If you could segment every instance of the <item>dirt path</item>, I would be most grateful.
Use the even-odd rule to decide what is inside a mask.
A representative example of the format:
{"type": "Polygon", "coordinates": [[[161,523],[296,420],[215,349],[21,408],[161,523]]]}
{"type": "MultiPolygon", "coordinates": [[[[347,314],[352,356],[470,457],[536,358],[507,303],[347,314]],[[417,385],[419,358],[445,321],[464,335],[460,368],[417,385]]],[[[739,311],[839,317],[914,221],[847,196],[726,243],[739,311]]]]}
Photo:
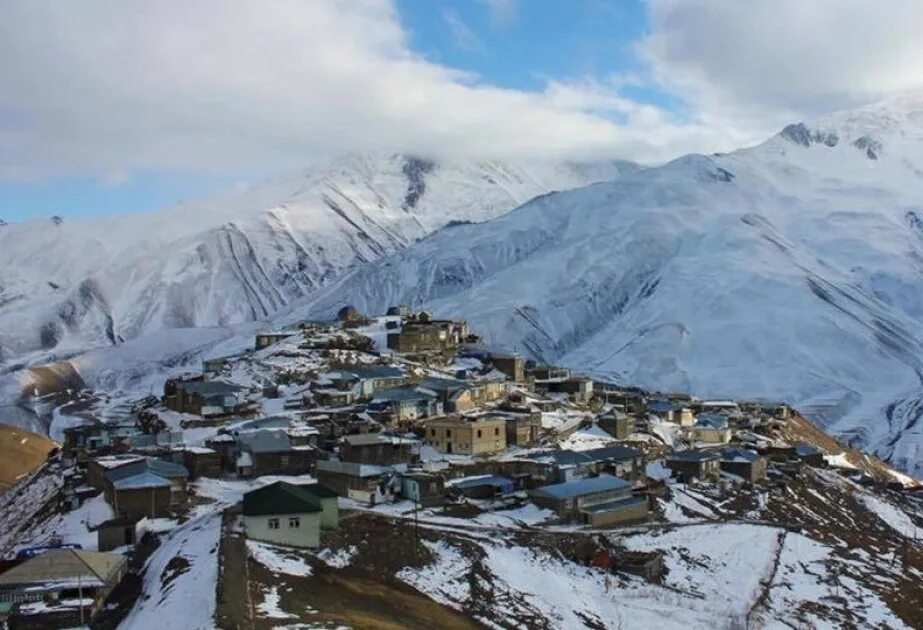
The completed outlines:
{"type": "Polygon", "coordinates": [[[252,629],[254,625],[252,610],[252,602],[249,590],[249,575],[245,537],[241,534],[233,531],[233,525],[237,519],[237,514],[230,509],[223,514],[219,561],[219,577],[217,589],[217,605],[215,620],[217,627],[232,630],[252,629]]]}
{"type": "MultiPolygon", "coordinates": [[[[435,628],[450,630],[476,630],[484,627],[465,615],[440,604],[389,576],[376,576],[358,569],[348,568],[342,570],[319,572],[305,589],[295,589],[283,597],[287,606],[306,605],[318,612],[310,617],[312,622],[322,622],[334,625],[345,625],[356,630],[431,630],[435,628]]],[[[274,625],[268,622],[265,628],[270,628],[274,625]]]]}
{"type": "Polygon", "coordinates": [[[770,593],[776,578],[778,571],[782,553],[784,549],[787,535],[787,531],[783,530],[778,535],[777,541],[774,552],[772,565],[765,579],[761,581],[761,590],[746,614],[746,627],[761,627],[762,623],[761,612],[766,608],[770,598],[770,593]]]}

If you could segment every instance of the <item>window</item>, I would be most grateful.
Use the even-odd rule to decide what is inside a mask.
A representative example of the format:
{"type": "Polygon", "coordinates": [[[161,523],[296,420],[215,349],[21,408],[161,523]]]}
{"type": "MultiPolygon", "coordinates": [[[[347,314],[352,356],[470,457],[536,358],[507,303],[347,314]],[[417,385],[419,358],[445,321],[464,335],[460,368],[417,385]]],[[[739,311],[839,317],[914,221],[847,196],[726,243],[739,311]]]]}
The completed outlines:
{"type": "Polygon", "coordinates": [[[495,428],[495,436],[499,436],[499,428],[495,428]]]}
{"type": "Polygon", "coordinates": [[[451,429],[446,429],[446,437],[451,439],[452,435],[451,429]]]}
{"type": "Polygon", "coordinates": [[[300,528],[300,518],[298,517],[290,517],[289,520],[289,528],[300,528]]]}
{"type": "Polygon", "coordinates": [[[482,431],[483,430],[479,429],[477,431],[477,437],[480,438],[482,437],[482,431]]]}
{"type": "Polygon", "coordinates": [[[288,468],[290,464],[290,456],[286,455],[282,455],[281,457],[280,455],[280,464],[281,468],[288,468]]]}
{"type": "Polygon", "coordinates": [[[436,434],[436,430],[435,428],[431,428],[430,433],[430,434],[433,438],[436,434]]]}
{"type": "Polygon", "coordinates": [[[270,530],[276,530],[280,528],[280,523],[278,518],[269,518],[268,521],[268,526],[270,530]]]}

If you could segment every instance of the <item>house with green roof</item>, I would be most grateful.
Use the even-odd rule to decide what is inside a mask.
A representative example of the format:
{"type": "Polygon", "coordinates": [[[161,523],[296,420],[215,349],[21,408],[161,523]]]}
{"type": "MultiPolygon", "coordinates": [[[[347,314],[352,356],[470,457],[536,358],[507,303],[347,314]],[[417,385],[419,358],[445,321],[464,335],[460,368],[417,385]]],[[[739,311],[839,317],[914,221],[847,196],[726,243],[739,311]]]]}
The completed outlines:
{"type": "Polygon", "coordinates": [[[243,497],[243,519],[247,537],[254,540],[296,547],[316,547],[320,545],[320,532],[323,527],[336,527],[338,521],[337,494],[319,484],[301,485],[280,481],[245,493],[243,497]]]}

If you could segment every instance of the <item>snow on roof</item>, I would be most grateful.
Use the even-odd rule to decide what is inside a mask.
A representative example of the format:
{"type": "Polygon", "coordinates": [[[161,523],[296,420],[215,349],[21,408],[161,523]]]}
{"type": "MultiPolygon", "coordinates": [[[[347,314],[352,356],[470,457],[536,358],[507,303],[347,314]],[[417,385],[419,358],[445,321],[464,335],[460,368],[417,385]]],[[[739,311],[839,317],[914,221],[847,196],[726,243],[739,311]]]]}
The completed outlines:
{"type": "Polygon", "coordinates": [[[537,488],[532,491],[533,495],[538,495],[560,500],[568,499],[600,492],[630,489],[631,485],[627,480],[604,474],[597,477],[591,477],[537,488]]]}
{"type": "Polygon", "coordinates": [[[419,440],[405,438],[383,433],[367,433],[363,434],[348,435],[343,438],[346,443],[351,446],[359,446],[383,443],[387,443],[395,445],[402,444],[414,444],[419,443],[419,440]]]}
{"type": "Polygon", "coordinates": [[[194,454],[214,454],[218,452],[210,448],[199,446],[195,446],[183,445],[181,446],[177,446],[172,449],[176,452],[188,452],[194,454]]]}
{"type": "Polygon", "coordinates": [[[316,465],[317,470],[343,474],[359,477],[373,477],[383,475],[389,471],[388,467],[331,460],[319,460],[316,465]]]}
{"type": "Polygon", "coordinates": [[[721,451],[721,461],[727,462],[744,463],[752,463],[758,461],[760,457],[760,455],[754,451],[738,448],[726,448],[721,451]]]}
{"type": "Polygon", "coordinates": [[[513,488],[514,482],[510,479],[504,476],[488,474],[489,475],[476,475],[447,481],[445,485],[450,487],[465,488],[470,488],[484,486],[486,485],[513,488]]]}
{"type": "Polygon", "coordinates": [[[176,384],[177,386],[187,392],[205,395],[234,394],[242,391],[246,388],[238,385],[222,381],[187,381],[176,384]]]}
{"type": "Polygon", "coordinates": [[[291,443],[287,434],[281,430],[266,429],[257,431],[245,433],[238,436],[238,441],[244,449],[256,453],[263,453],[287,451],[291,449],[291,443]]]}
{"type": "Polygon", "coordinates": [[[144,472],[124,478],[114,482],[113,487],[117,490],[128,490],[163,487],[169,487],[171,484],[169,480],[156,474],[148,472],[144,472]]]}
{"type": "Polygon", "coordinates": [[[100,457],[92,460],[98,465],[106,469],[112,469],[135,462],[143,460],[144,456],[130,455],[112,455],[108,456],[100,457]]]}

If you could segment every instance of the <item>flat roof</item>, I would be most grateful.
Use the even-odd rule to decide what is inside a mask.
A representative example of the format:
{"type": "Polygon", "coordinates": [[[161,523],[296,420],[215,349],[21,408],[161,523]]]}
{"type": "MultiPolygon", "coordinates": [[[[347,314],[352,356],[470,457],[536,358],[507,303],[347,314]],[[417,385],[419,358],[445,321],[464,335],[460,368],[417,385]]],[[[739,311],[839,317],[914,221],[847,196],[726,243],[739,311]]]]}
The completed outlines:
{"type": "Polygon", "coordinates": [[[548,486],[538,487],[531,492],[535,495],[544,496],[556,499],[567,499],[606,491],[630,489],[631,485],[628,481],[611,475],[604,474],[597,477],[590,477],[548,486]]]}

